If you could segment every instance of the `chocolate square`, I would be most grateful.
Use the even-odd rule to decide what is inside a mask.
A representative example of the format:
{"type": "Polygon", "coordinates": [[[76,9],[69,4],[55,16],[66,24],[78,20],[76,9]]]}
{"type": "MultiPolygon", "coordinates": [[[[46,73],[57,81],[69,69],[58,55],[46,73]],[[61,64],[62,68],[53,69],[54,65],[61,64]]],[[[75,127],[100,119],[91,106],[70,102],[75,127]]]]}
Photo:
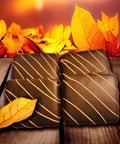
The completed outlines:
{"type": "Polygon", "coordinates": [[[62,56],[61,55],[60,62],[61,68],[61,72],[67,74],[67,75],[76,74],[94,73],[104,73],[109,74],[111,72],[109,62],[107,58],[106,54],[104,50],[92,50],[90,51],[76,52],[66,54],[62,56]]]}
{"type": "Polygon", "coordinates": [[[14,79],[23,79],[30,78],[28,79],[40,78],[44,79],[45,78],[58,79],[59,81],[59,60],[58,56],[54,54],[40,53],[37,53],[33,54],[28,54],[16,55],[13,59],[12,70],[12,74],[11,78],[14,79]]]}
{"type": "Polygon", "coordinates": [[[63,104],[64,120],[66,124],[71,125],[75,125],[94,124],[92,125],[101,124],[114,123],[118,121],[119,119],[119,97],[118,86],[118,82],[115,75],[111,74],[89,74],[83,75],[79,74],[75,75],[71,75],[69,76],[65,74],[63,74],[62,84],[63,90],[63,104]]]}
{"type": "Polygon", "coordinates": [[[6,84],[5,92],[5,96],[7,100],[7,102],[10,102],[17,98],[23,97],[31,99],[36,99],[38,100],[33,114],[28,118],[27,119],[17,123],[13,124],[14,127],[21,128],[32,128],[51,127],[55,127],[59,125],[60,121],[61,113],[60,115],[61,106],[61,102],[59,88],[59,84],[57,80],[56,79],[52,80],[52,79],[47,78],[45,79],[22,79],[8,80],[6,84]]]}

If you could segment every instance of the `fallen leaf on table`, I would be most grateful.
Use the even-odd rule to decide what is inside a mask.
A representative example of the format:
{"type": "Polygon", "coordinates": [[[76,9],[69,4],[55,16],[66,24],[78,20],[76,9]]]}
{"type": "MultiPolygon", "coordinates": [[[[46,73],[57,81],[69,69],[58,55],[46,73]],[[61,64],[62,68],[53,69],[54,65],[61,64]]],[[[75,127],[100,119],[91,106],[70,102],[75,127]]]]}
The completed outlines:
{"type": "Polygon", "coordinates": [[[91,15],[88,11],[82,8],[81,8],[76,5],[75,8],[75,10],[72,18],[71,25],[73,41],[76,46],[82,51],[87,50],[99,49],[103,49],[106,50],[105,47],[105,42],[103,34],[101,33],[97,24],[91,15]]]}
{"type": "Polygon", "coordinates": [[[8,104],[9,105],[4,106],[1,110],[0,108],[0,128],[6,127],[16,122],[18,122],[28,118],[28,117],[32,115],[35,108],[35,107],[37,100],[37,99],[32,100],[22,97],[17,99],[16,99],[8,104]]]}
{"type": "Polygon", "coordinates": [[[0,41],[2,39],[6,32],[7,28],[6,23],[5,24],[4,20],[0,20],[0,41]]]}

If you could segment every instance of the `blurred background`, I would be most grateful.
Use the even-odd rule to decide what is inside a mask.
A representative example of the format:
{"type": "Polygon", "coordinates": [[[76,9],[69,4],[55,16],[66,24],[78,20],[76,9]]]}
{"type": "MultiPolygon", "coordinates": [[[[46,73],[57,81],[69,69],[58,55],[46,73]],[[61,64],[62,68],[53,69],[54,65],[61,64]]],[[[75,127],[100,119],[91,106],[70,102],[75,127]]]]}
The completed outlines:
{"type": "Polygon", "coordinates": [[[72,16],[74,11],[75,5],[76,4],[81,7],[87,9],[92,15],[97,22],[97,19],[101,19],[101,11],[102,11],[109,16],[114,16],[117,12],[119,17],[120,15],[120,0],[0,0],[0,19],[4,19],[8,27],[12,22],[18,23],[17,24],[21,25],[22,28],[38,27],[41,23],[42,24],[46,32],[53,28],[55,24],[59,25],[60,24],[64,24],[64,26],[69,25],[71,22],[72,16]]]}

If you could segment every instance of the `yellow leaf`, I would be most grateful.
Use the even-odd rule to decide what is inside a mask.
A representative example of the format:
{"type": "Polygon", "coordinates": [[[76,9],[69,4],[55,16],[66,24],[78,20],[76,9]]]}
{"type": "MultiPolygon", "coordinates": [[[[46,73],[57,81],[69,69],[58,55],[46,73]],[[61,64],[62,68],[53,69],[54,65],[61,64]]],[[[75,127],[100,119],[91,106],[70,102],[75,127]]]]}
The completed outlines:
{"type": "Polygon", "coordinates": [[[117,14],[113,17],[110,18],[110,17],[106,15],[102,12],[102,21],[99,21],[98,19],[98,24],[99,28],[103,34],[106,32],[111,31],[114,36],[117,37],[119,31],[119,27],[118,14],[117,14]]]}
{"type": "Polygon", "coordinates": [[[37,99],[32,100],[25,98],[21,97],[21,98],[16,99],[8,104],[9,105],[4,106],[1,110],[0,108],[0,128],[6,127],[16,122],[18,122],[28,118],[28,117],[32,115],[33,111],[34,111],[37,100],[37,99]]]}
{"type": "Polygon", "coordinates": [[[51,37],[59,41],[63,40],[63,33],[64,29],[63,25],[58,25],[60,26],[56,26],[52,29],[51,33],[51,37]]]}
{"type": "Polygon", "coordinates": [[[71,32],[71,27],[70,26],[66,26],[64,32],[64,39],[69,39],[71,32]]]}
{"type": "Polygon", "coordinates": [[[0,20],[0,41],[1,39],[4,35],[5,35],[7,27],[6,26],[6,22],[5,24],[4,20],[0,20]]]}
{"type": "Polygon", "coordinates": [[[54,42],[56,43],[47,44],[49,45],[45,44],[39,44],[38,46],[42,49],[44,53],[59,53],[61,51],[65,44],[65,42],[63,41],[59,43],[59,41],[54,42]]]}
{"type": "Polygon", "coordinates": [[[40,42],[40,41],[44,34],[44,30],[42,25],[38,26],[40,27],[34,28],[27,28],[22,30],[22,35],[23,37],[27,37],[28,38],[34,42],[40,42]]]}
{"type": "Polygon", "coordinates": [[[59,54],[62,50],[63,48],[67,46],[71,46],[72,44],[70,40],[69,39],[71,32],[71,28],[70,26],[66,26],[64,29],[63,25],[58,25],[60,26],[55,26],[50,32],[46,33],[44,37],[39,41],[40,42],[35,44],[39,45],[37,46],[41,48],[43,52],[48,53],[54,53],[59,54]],[[45,43],[42,43],[43,42],[45,43]]]}
{"type": "Polygon", "coordinates": [[[82,51],[86,50],[99,49],[105,49],[105,42],[103,34],[101,33],[99,29],[97,24],[91,15],[88,11],[84,9],[79,7],[76,5],[74,13],[72,18],[71,25],[73,41],[76,46],[82,51]]]}

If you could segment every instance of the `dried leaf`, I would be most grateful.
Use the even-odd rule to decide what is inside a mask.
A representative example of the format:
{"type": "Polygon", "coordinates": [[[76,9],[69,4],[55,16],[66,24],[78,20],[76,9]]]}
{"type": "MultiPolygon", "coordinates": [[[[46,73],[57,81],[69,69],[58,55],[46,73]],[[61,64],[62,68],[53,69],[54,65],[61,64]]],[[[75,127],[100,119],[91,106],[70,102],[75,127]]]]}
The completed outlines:
{"type": "Polygon", "coordinates": [[[63,25],[59,25],[59,26],[56,25],[51,31],[45,34],[45,37],[49,37],[54,39],[58,41],[62,41],[63,39],[64,33],[63,35],[64,29],[63,25]]]}
{"type": "Polygon", "coordinates": [[[106,41],[106,50],[108,57],[112,57],[117,55],[118,51],[117,53],[118,49],[117,46],[118,44],[117,37],[119,29],[118,17],[117,13],[114,17],[110,18],[110,17],[106,15],[102,12],[102,21],[98,20],[98,25],[100,30],[103,34],[106,41]]]}
{"type": "Polygon", "coordinates": [[[100,30],[103,34],[109,31],[113,33],[112,34],[116,37],[118,36],[119,28],[118,14],[117,14],[113,17],[110,18],[110,17],[106,15],[102,12],[102,21],[98,20],[98,25],[100,30]]]}
{"type": "Polygon", "coordinates": [[[42,50],[44,53],[59,53],[61,51],[65,44],[64,41],[63,41],[59,43],[59,41],[54,42],[56,43],[47,44],[49,45],[45,44],[40,44],[38,45],[42,50]]]}
{"type": "Polygon", "coordinates": [[[42,25],[38,26],[40,27],[35,28],[31,28],[23,29],[22,31],[22,35],[23,37],[27,37],[28,38],[34,42],[40,42],[41,38],[43,38],[44,33],[44,29],[42,25]]]}
{"type": "Polygon", "coordinates": [[[4,20],[0,20],[0,41],[5,34],[7,29],[6,22],[5,24],[4,20]]]}
{"type": "Polygon", "coordinates": [[[41,52],[40,48],[31,40],[28,38],[24,38],[25,44],[23,45],[28,45],[29,48],[34,52],[41,52]]]}
{"type": "Polygon", "coordinates": [[[10,34],[11,36],[11,34],[16,36],[20,36],[22,31],[22,30],[21,26],[15,23],[12,23],[8,29],[6,33],[6,34],[8,38],[10,34]]]}
{"type": "Polygon", "coordinates": [[[27,118],[32,115],[33,112],[37,101],[36,99],[34,100],[32,100],[21,97],[21,98],[16,99],[7,105],[5,106],[1,109],[0,110],[0,128],[6,127],[16,122],[22,121],[23,120],[27,118]]]}
{"type": "Polygon", "coordinates": [[[7,48],[6,47],[2,47],[1,49],[0,47],[0,58],[4,56],[6,53],[7,55],[7,48]]]}
{"type": "Polygon", "coordinates": [[[108,57],[110,57],[113,56],[111,57],[116,56],[118,49],[117,51],[117,46],[118,42],[116,37],[111,33],[113,32],[108,31],[110,32],[106,32],[105,35],[107,35],[106,46],[106,50],[108,57]]]}
{"type": "Polygon", "coordinates": [[[66,26],[64,29],[63,25],[58,25],[60,26],[55,26],[50,32],[46,33],[44,37],[43,38],[42,40],[41,38],[41,43],[36,43],[42,50],[42,52],[49,53],[53,53],[60,54],[60,53],[64,47],[69,46],[73,45],[72,44],[69,39],[71,32],[71,28],[70,26],[66,26]]]}
{"type": "Polygon", "coordinates": [[[10,36],[5,36],[5,38],[1,41],[3,42],[5,47],[7,48],[7,52],[12,54],[17,53],[20,51],[24,43],[24,41],[17,36],[13,35],[8,35],[10,36]]]}
{"type": "Polygon", "coordinates": [[[88,11],[84,9],[79,7],[76,4],[75,10],[73,15],[71,24],[73,40],[74,44],[82,51],[86,50],[99,49],[104,49],[105,51],[105,42],[103,34],[101,33],[99,29],[97,24],[91,15],[88,11]]]}

